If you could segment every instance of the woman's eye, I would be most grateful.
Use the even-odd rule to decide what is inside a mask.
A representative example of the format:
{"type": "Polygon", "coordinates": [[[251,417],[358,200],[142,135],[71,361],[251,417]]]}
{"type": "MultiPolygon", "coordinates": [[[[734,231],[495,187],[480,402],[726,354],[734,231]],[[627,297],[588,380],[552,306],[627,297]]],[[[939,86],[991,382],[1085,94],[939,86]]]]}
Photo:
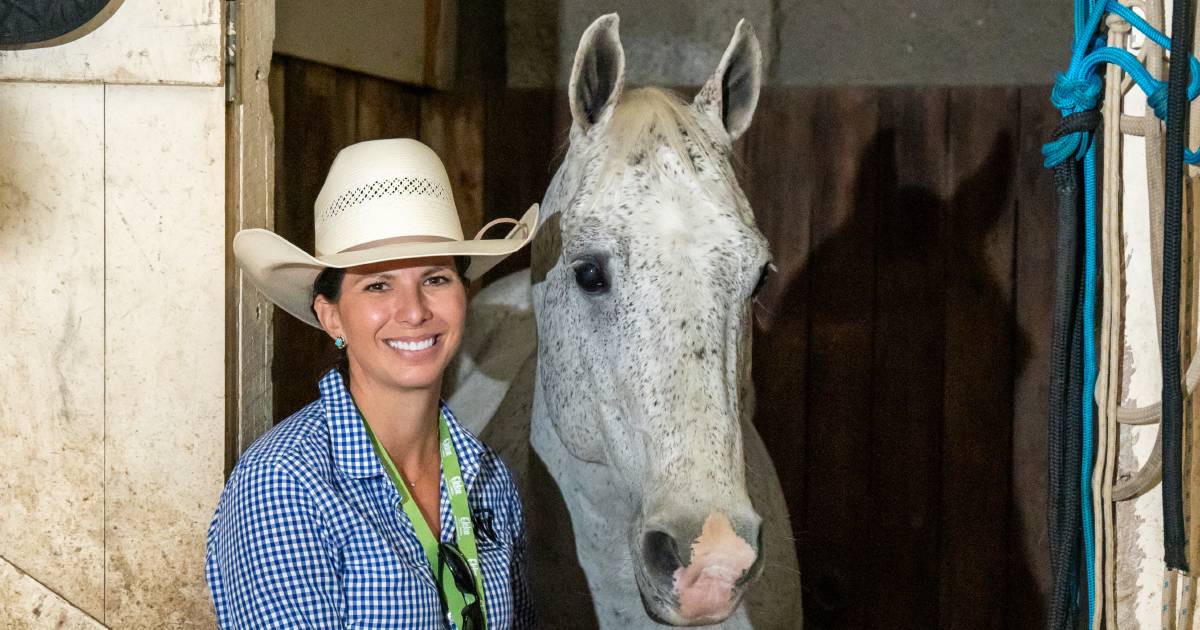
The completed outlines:
{"type": "Polygon", "coordinates": [[[376,282],[370,284],[366,286],[366,291],[382,291],[386,289],[386,283],[382,282],[376,282]]]}
{"type": "Polygon", "coordinates": [[[761,292],[770,276],[777,270],[773,263],[767,263],[761,269],[759,278],[752,292],[751,297],[756,297],[761,292]]]}
{"type": "Polygon", "coordinates": [[[589,261],[585,261],[576,265],[574,269],[576,282],[581,289],[588,293],[599,293],[606,292],[609,287],[609,283],[604,271],[599,264],[589,261]]]}
{"type": "Polygon", "coordinates": [[[433,286],[439,286],[447,284],[451,282],[451,280],[448,276],[440,275],[436,275],[426,279],[426,283],[433,286]]]}

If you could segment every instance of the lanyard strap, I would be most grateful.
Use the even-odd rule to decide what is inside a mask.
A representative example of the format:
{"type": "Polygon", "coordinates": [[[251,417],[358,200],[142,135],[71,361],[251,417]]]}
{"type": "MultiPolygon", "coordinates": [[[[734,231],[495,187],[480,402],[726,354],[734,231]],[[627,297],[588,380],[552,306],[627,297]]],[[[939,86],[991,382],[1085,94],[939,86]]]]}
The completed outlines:
{"type": "MultiPolygon", "coordinates": [[[[441,466],[445,479],[455,525],[457,546],[470,568],[476,589],[480,611],[486,611],[484,603],[484,585],[473,526],[459,460],[450,435],[445,415],[439,412],[439,434],[441,466]]],[[[412,525],[425,554],[435,581],[441,580],[440,586],[450,609],[451,616],[456,626],[462,628],[462,610],[468,603],[459,591],[449,570],[443,571],[443,575],[438,576],[439,536],[434,535],[408,490],[407,485],[385,449],[381,445],[364,417],[363,424],[370,438],[374,449],[390,479],[401,495],[402,508],[412,525]]],[[[482,615],[486,624],[486,615],[482,615]]]]}

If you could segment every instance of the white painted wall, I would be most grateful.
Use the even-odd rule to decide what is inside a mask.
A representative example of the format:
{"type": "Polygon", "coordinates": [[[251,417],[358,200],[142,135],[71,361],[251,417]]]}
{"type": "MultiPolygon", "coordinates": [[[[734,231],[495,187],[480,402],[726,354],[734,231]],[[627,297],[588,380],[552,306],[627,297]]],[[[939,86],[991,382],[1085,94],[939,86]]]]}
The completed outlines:
{"type": "Polygon", "coordinates": [[[204,534],[223,481],[225,442],[225,124],[220,0],[127,0],[107,22],[80,40],[53,48],[0,52],[0,271],[0,315],[6,323],[4,350],[0,351],[0,565],[0,627],[213,627],[212,612],[203,576],[204,534]]]}

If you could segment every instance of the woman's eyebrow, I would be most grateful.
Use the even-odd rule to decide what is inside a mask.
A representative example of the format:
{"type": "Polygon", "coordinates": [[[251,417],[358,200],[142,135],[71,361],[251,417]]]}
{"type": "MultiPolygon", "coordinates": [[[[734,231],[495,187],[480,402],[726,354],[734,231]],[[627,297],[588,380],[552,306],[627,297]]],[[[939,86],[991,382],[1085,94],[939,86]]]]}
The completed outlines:
{"type": "Polygon", "coordinates": [[[364,275],[358,280],[358,284],[366,282],[373,282],[381,280],[390,280],[393,278],[393,274],[386,272],[379,272],[377,273],[364,275]]]}

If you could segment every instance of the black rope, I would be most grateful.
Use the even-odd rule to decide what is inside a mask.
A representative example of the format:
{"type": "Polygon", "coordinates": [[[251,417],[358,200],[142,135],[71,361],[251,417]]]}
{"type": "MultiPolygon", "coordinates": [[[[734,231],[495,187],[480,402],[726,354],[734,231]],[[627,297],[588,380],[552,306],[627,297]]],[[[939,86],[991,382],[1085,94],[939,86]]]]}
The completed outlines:
{"type": "MultiPolygon", "coordinates": [[[[1048,519],[1053,585],[1047,626],[1049,630],[1073,630],[1078,617],[1082,552],[1080,477],[1082,457],[1083,332],[1082,328],[1083,288],[1080,282],[1082,258],[1081,251],[1081,192],[1079,186],[1079,164],[1069,158],[1055,167],[1054,172],[1058,218],[1057,225],[1048,442],[1048,519]]],[[[1085,111],[1065,117],[1054,131],[1055,138],[1074,132],[1093,130],[1101,124],[1102,117],[1098,111],[1085,111]]]]}
{"type": "Polygon", "coordinates": [[[1182,403],[1179,335],[1181,234],[1184,168],[1183,163],[1188,104],[1187,91],[1189,65],[1186,61],[1192,54],[1192,10],[1190,0],[1176,1],[1172,23],[1171,59],[1182,61],[1170,64],[1166,129],[1164,177],[1165,181],[1161,340],[1162,380],[1162,434],[1163,506],[1165,563],[1169,569],[1187,570],[1182,493],[1182,403]]]}
{"type": "Polygon", "coordinates": [[[1052,134],[1054,139],[1068,134],[1083,131],[1093,131],[1099,128],[1103,121],[1103,116],[1101,112],[1097,110],[1088,110],[1071,114],[1062,118],[1052,134]]]}

